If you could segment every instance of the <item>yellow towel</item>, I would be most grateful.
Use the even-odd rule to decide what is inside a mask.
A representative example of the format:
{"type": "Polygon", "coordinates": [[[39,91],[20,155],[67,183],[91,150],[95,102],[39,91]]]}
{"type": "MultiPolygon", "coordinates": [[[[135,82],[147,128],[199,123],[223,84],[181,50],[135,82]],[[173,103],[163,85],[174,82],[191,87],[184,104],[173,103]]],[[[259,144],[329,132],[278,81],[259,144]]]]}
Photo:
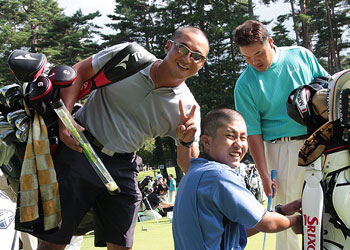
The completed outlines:
{"type": "Polygon", "coordinates": [[[42,206],[44,227],[45,231],[58,227],[61,222],[61,210],[59,194],[59,189],[53,162],[51,157],[47,129],[43,119],[35,110],[34,118],[30,127],[29,133],[20,179],[20,190],[19,201],[20,222],[22,223],[34,221],[39,218],[39,206],[42,206]],[[39,203],[39,196],[40,194],[40,205],[39,203]]]}

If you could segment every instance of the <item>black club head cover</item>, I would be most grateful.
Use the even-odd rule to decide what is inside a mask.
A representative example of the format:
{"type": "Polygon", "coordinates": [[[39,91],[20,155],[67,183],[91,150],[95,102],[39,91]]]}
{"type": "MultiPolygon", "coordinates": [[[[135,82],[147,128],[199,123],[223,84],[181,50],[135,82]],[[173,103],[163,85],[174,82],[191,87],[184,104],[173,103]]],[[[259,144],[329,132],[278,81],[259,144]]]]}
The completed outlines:
{"type": "Polygon", "coordinates": [[[31,53],[27,51],[21,50],[14,50],[9,56],[7,61],[11,71],[13,72],[18,80],[25,82],[31,82],[36,80],[44,70],[47,62],[47,59],[45,55],[41,53],[31,53]]]}

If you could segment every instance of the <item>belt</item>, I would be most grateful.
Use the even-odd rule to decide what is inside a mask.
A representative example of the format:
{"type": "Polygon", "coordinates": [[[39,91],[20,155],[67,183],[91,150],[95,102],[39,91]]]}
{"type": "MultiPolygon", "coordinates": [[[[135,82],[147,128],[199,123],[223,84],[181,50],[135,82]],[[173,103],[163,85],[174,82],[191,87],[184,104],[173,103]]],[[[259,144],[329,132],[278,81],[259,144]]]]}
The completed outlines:
{"type": "Polygon", "coordinates": [[[131,157],[135,154],[133,153],[120,153],[112,151],[103,146],[86,128],[83,132],[87,140],[98,149],[103,153],[111,157],[115,156],[120,157],[131,157]]]}
{"type": "Polygon", "coordinates": [[[303,135],[292,137],[285,137],[277,138],[269,141],[272,143],[275,143],[279,141],[284,142],[286,142],[294,140],[303,140],[308,138],[309,137],[306,133],[305,135],[303,135]]]}

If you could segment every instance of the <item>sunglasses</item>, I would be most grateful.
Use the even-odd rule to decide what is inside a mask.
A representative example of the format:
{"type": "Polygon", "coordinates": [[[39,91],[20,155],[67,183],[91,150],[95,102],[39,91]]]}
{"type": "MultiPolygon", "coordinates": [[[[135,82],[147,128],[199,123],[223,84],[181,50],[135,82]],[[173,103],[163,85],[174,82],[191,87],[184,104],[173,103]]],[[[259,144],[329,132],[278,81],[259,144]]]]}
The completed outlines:
{"type": "Polygon", "coordinates": [[[206,58],[205,56],[198,52],[195,52],[191,50],[186,46],[182,44],[172,40],[168,40],[172,43],[178,48],[178,52],[186,56],[187,55],[190,53],[190,57],[196,62],[204,61],[206,58]]]}

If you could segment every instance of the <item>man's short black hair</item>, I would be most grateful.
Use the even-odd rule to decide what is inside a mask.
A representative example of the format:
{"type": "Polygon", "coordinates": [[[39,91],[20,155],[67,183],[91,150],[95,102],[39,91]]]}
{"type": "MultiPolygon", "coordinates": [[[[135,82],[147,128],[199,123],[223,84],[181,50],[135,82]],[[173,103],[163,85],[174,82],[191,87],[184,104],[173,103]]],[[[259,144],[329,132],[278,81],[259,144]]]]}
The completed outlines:
{"type": "Polygon", "coordinates": [[[161,191],[163,191],[167,192],[168,191],[168,187],[164,184],[158,184],[157,188],[157,192],[159,195],[161,191]]]}
{"type": "Polygon", "coordinates": [[[245,121],[243,117],[239,112],[232,109],[226,108],[219,108],[211,111],[202,119],[201,124],[201,129],[202,135],[207,135],[213,137],[215,137],[216,133],[217,130],[227,124],[227,122],[238,121],[245,123],[245,121]]]}

